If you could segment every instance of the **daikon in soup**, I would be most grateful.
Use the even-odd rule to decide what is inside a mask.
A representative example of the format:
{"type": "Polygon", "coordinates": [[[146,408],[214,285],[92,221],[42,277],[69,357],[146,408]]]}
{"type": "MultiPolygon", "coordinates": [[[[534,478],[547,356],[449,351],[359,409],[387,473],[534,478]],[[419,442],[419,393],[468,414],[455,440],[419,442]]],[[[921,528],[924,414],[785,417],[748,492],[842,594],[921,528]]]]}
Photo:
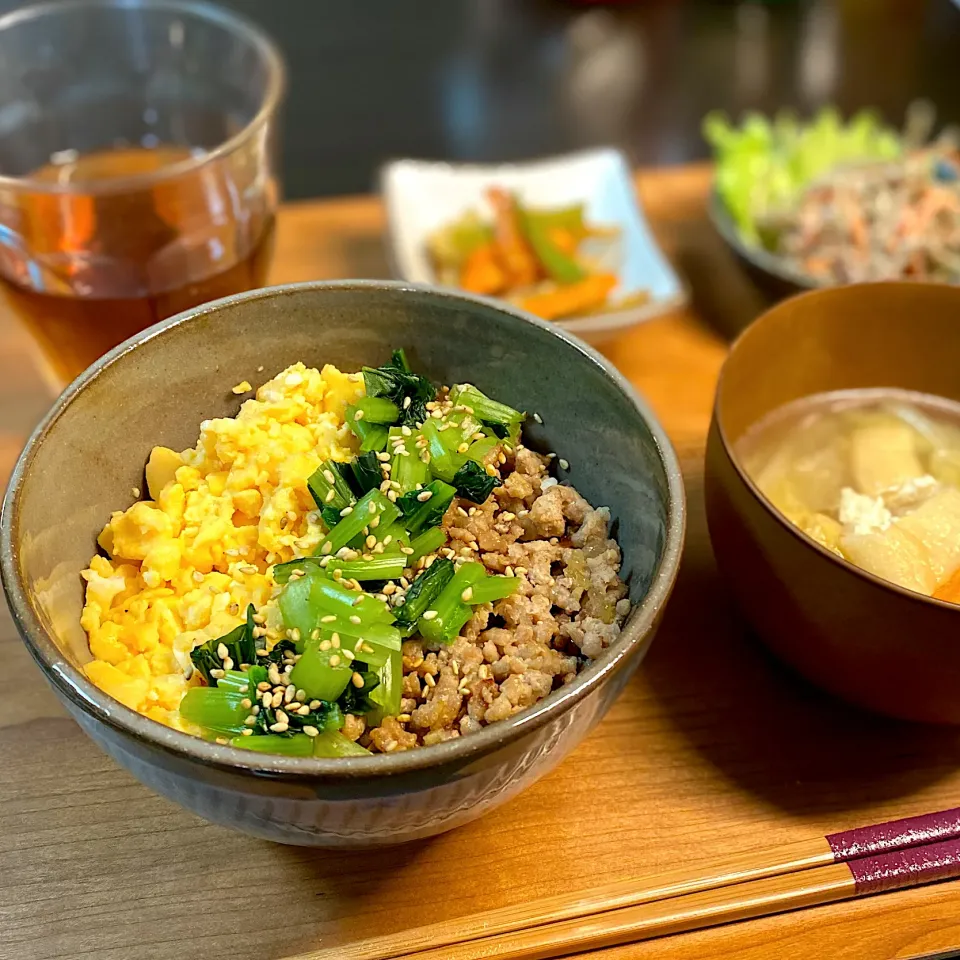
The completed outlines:
{"type": "Polygon", "coordinates": [[[816,542],[861,568],[902,587],[960,604],[960,404],[923,394],[887,389],[841,391],[807,397],[777,409],[750,428],[737,444],[737,451],[749,476],[778,510],[816,542]]]}

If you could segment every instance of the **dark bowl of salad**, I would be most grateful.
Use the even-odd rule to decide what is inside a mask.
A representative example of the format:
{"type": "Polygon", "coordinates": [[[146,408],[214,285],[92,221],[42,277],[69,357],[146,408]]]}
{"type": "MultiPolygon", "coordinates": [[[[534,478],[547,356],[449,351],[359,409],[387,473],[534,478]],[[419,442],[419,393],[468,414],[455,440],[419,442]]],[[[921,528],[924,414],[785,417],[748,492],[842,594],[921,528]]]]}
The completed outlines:
{"type": "Polygon", "coordinates": [[[907,280],[956,283],[960,278],[960,159],[955,132],[949,129],[932,138],[934,116],[928,105],[919,102],[910,108],[904,130],[898,133],[865,110],[845,122],[833,108],[825,109],[807,123],[784,111],[771,120],[750,114],[736,127],[720,115],[709,115],[703,129],[716,157],[716,175],[708,212],[712,221],[755,283],[774,299],[816,287],[888,280],[907,280]]]}
{"type": "Polygon", "coordinates": [[[203,305],[150,328],[111,351],[69,386],[29,440],[10,480],[0,525],[2,572],[7,599],[27,648],[68,710],[101,747],[149,787],[212,821],[273,841],[314,846],[363,848],[417,839],[453,828],[505,801],[560,762],[601,718],[647,652],[676,576],[685,525],[683,493],[677,461],[662,428],[628,383],[602,357],[554,326],[492,301],[399,283],[346,281],[267,288],[203,305]]]}

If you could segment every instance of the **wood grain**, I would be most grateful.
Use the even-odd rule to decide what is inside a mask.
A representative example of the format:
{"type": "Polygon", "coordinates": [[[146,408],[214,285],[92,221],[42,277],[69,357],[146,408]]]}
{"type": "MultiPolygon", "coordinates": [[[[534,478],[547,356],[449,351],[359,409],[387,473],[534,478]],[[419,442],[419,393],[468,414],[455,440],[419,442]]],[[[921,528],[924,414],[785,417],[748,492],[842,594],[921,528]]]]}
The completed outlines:
{"type": "MultiPolygon", "coordinates": [[[[898,817],[957,805],[960,794],[960,732],[894,724],[846,709],[796,679],[764,653],[731,610],[711,556],[703,517],[700,464],[716,376],[724,356],[726,336],[760,307],[702,217],[708,172],[689,167],[640,175],[639,188],[655,231],[693,286],[696,308],[646,325],[604,348],[607,354],[650,399],[678,448],[684,465],[690,509],[687,549],[676,591],[648,661],[597,731],[556,771],[499,811],[444,837],[376,854],[332,854],[266,844],[202,822],[147,791],[100,753],[63,712],[31,662],[4,613],[0,625],[0,960],[269,960],[572,890],[898,817]]],[[[960,884],[952,883],[608,949],[603,960],[691,960],[711,957],[762,960],[907,958],[960,947],[960,884]]],[[[274,280],[387,275],[379,239],[384,217],[376,200],[359,198],[287,207],[280,216],[274,280]]],[[[8,473],[16,452],[50,399],[26,336],[0,312],[0,468],[8,473]]]]}
{"type": "MultiPolygon", "coordinates": [[[[551,960],[588,950],[594,951],[626,943],[633,944],[654,938],[848,899],[856,895],[855,883],[846,864],[834,864],[803,872],[768,878],[730,887],[724,887],[620,909],[594,917],[560,922],[516,932],[503,937],[492,937],[434,949],[405,954],[396,960],[551,960]]],[[[326,950],[300,955],[287,960],[329,960],[326,950]]]]}
{"type": "Polygon", "coordinates": [[[567,891],[534,900],[438,923],[428,923],[413,930],[337,946],[287,960],[388,960],[427,952],[434,953],[468,941],[495,941],[515,931],[525,932],[540,925],[573,922],[572,927],[597,920],[599,915],[637,905],[710,891],[755,880],[776,877],[835,863],[834,852],[825,838],[814,838],[767,850],[752,851],[704,864],[660,870],[652,874],[604,884],[586,891],[567,891]]]}

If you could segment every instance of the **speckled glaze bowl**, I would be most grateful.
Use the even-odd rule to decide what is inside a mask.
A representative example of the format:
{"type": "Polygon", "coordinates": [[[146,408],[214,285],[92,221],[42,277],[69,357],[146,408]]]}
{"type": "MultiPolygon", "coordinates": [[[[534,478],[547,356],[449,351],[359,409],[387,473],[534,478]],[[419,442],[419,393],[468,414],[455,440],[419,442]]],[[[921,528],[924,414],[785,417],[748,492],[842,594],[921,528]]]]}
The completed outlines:
{"type": "Polygon", "coordinates": [[[600,356],[556,328],[490,301],[396,283],[334,282],[291,285],[238,295],[185,312],[128,340],[86,371],[65,391],[27,443],[12,476],[0,520],[0,558],[6,595],[24,642],[67,709],[101,747],[149,787],[209,820],[264,838],[288,843],[333,847],[385,845],[433,835],[467,822],[519,792],[560,762],[602,717],[647,652],[677,573],[684,528],[683,490],[676,458],[659,424],[621,376],[600,356]],[[158,442],[180,450],[193,445],[202,419],[235,415],[239,401],[230,388],[245,378],[254,384],[296,360],[351,369],[384,360],[393,346],[400,346],[437,382],[473,381],[508,403],[542,414],[543,425],[532,423],[526,439],[535,448],[555,450],[570,462],[569,478],[590,502],[611,507],[634,606],[618,642],[571,683],[530,709],[470,736],[411,752],[336,760],[260,756],[176,732],[131,711],[89,683],[78,666],[90,658],[78,620],[82,602],[81,577],[103,523],[143,482],[144,459],[158,442]]]}
{"type": "Polygon", "coordinates": [[[751,425],[781,405],[811,394],[836,390],[889,387],[932,394],[960,402],[960,287],[899,281],[822,289],[791,298],[762,315],[735,341],[721,373],[707,446],[705,492],[709,530],[717,561],[746,617],[775,652],[814,683],[855,704],[885,715],[916,721],[960,724],[960,607],[896,586],[845,561],[803,534],[766,499],[746,473],[737,454],[737,443],[751,425]]]}

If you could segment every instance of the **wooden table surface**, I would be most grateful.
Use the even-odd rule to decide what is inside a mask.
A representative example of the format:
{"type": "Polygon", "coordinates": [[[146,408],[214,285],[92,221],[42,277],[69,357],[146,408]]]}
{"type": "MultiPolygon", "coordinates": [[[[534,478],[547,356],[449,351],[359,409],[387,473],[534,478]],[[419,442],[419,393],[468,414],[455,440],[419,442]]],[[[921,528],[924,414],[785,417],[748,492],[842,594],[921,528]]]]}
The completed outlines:
{"type": "MultiPolygon", "coordinates": [[[[557,770],[516,799],[472,825],[431,840],[372,854],[330,853],[271,845],[207,824],[146,790],[98,750],[63,712],[24,650],[5,611],[0,622],[0,931],[0,959],[274,960],[302,951],[564,890],[582,888],[664,867],[960,804],[959,731],[906,726],[865,716],[836,703],[794,678],[749,637],[728,602],[713,563],[703,518],[701,460],[715,380],[726,350],[726,336],[761,308],[703,219],[708,171],[687,167],[640,174],[639,189],[659,239],[694,288],[694,308],[636,329],[603,349],[648,397],[671,435],[684,465],[690,512],[686,558],[665,622],[642,669],[595,733],[557,770]]],[[[750,960],[909,958],[960,948],[960,881],[672,937],[604,952],[604,960],[690,960],[719,956],[750,960]]],[[[373,198],[290,205],[280,214],[274,280],[385,276],[382,208],[373,198]]],[[[50,401],[29,340],[10,317],[0,317],[0,467],[7,475],[26,435],[50,401]]]]}

